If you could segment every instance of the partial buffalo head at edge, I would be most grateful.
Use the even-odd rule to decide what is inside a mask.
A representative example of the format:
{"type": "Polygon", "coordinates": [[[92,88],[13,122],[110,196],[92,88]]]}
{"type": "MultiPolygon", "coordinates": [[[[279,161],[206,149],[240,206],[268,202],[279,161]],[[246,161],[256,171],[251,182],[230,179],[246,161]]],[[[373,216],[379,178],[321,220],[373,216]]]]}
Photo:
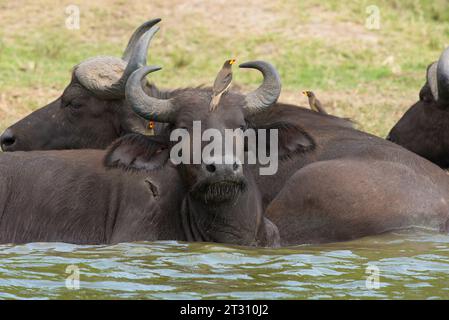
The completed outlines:
{"type": "Polygon", "coordinates": [[[446,132],[449,125],[449,47],[442,54],[439,60],[430,65],[427,70],[427,80],[420,92],[418,101],[407,111],[390,132],[387,139],[402,146],[407,149],[429,160],[443,168],[449,168],[449,136],[446,132]]]}

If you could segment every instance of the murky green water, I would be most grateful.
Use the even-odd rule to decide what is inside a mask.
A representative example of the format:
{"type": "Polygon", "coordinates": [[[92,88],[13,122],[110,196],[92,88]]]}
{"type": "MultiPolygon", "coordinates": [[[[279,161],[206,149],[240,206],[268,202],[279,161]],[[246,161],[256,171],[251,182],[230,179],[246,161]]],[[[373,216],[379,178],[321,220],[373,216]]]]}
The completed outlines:
{"type": "Polygon", "coordinates": [[[404,298],[449,299],[449,236],[423,232],[401,234],[397,233],[361,239],[357,241],[316,246],[304,246],[282,249],[250,249],[211,244],[166,242],[150,243],[130,243],[111,246],[79,246],[64,244],[33,244],[17,246],[6,245],[0,246],[0,298],[88,298],[109,299],[113,298],[178,299],[222,298],[251,299],[275,299],[404,298]],[[69,276],[75,273],[79,267],[80,279],[78,290],[68,289],[77,283],[69,276]],[[367,280],[367,267],[374,271],[379,270],[379,286],[376,290],[376,274],[367,280]]]}

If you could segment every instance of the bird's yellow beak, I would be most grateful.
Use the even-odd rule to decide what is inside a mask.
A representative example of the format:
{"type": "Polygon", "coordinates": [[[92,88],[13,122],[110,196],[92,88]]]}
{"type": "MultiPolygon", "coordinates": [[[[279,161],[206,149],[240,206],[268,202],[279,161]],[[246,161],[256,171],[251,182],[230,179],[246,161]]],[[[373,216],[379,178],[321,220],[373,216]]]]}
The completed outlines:
{"type": "Polygon", "coordinates": [[[304,91],[301,93],[305,96],[307,96],[307,92],[305,91],[304,91]]]}
{"type": "Polygon", "coordinates": [[[236,59],[231,59],[229,62],[230,65],[233,65],[236,61],[236,59]]]}

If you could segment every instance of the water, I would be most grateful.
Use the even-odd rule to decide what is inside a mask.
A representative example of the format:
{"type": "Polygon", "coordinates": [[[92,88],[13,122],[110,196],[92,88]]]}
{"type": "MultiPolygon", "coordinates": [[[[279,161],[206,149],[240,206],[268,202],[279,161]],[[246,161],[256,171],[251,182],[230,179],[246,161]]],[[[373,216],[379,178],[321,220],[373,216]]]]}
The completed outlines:
{"type": "Polygon", "coordinates": [[[110,246],[80,246],[58,243],[37,243],[25,245],[0,245],[0,298],[75,299],[81,298],[110,299],[201,299],[336,299],[341,298],[364,299],[404,299],[449,299],[449,236],[423,232],[395,233],[348,242],[314,246],[303,246],[279,249],[252,249],[214,244],[166,242],[148,243],[129,243],[110,246]],[[73,268],[79,268],[80,276],[79,290],[69,289],[74,283],[69,276],[73,275],[73,268]],[[367,281],[367,269],[374,271],[379,270],[379,289],[375,288],[377,282],[367,281]]]}

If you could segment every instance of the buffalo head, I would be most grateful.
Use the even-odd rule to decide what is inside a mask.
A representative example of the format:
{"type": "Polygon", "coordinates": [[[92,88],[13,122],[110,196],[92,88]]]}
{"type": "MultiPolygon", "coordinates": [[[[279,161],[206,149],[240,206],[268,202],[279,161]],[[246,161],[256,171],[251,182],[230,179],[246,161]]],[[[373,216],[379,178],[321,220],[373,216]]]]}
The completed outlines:
{"type": "MultiPolygon", "coordinates": [[[[247,118],[251,115],[267,108],[275,103],[280,94],[280,80],[276,70],[270,64],[258,61],[241,64],[240,68],[254,68],[262,72],[264,76],[263,84],[256,90],[246,95],[230,91],[222,96],[217,108],[211,109],[210,104],[213,90],[207,88],[178,90],[172,98],[163,100],[147,95],[140,84],[147,74],[159,70],[159,67],[146,67],[134,72],[127,83],[126,97],[135,112],[145,119],[168,123],[172,132],[177,129],[182,129],[190,138],[190,150],[194,150],[195,136],[194,130],[195,122],[200,123],[201,136],[209,129],[217,130],[224,138],[226,129],[240,129],[243,133],[247,127],[247,118]]],[[[206,202],[224,202],[235,200],[239,193],[245,189],[245,179],[241,162],[237,158],[236,154],[215,155],[209,158],[199,160],[199,164],[192,159],[196,156],[192,153],[188,165],[181,163],[180,168],[192,195],[199,200],[206,202]]],[[[201,141],[201,151],[206,145],[201,141]]]]}
{"type": "MultiPolygon", "coordinates": [[[[188,241],[211,241],[250,245],[271,245],[278,240],[277,228],[263,217],[261,196],[250,171],[245,169],[235,149],[228,150],[223,144],[222,152],[204,153],[208,145],[202,137],[212,130],[222,137],[226,137],[226,129],[243,133],[248,127],[247,121],[249,117],[275,104],[281,92],[281,85],[278,73],[270,64],[260,61],[255,61],[240,65],[241,68],[253,68],[261,71],[264,77],[262,85],[254,91],[246,95],[230,91],[222,95],[219,103],[210,108],[213,92],[212,88],[201,88],[177,90],[170,99],[162,100],[148,95],[141,86],[146,75],[161,68],[155,67],[145,67],[133,72],[126,85],[126,98],[136,113],[146,119],[168,124],[168,133],[182,132],[189,138],[183,142],[187,148],[178,151],[191,150],[188,155],[176,153],[176,155],[188,160],[176,163],[173,159],[173,151],[179,143],[169,141],[169,149],[162,151],[170,154],[170,165],[176,165],[187,194],[183,202],[181,217],[188,241]]],[[[129,159],[141,159],[144,153],[137,150],[135,158],[125,149],[124,154],[129,159]]],[[[117,161],[114,156],[109,156],[108,161],[117,161]]],[[[124,160],[125,164],[135,162],[134,160],[124,160]]]]}
{"type": "Polygon", "coordinates": [[[444,168],[449,168],[449,135],[446,134],[446,130],[449,124],[449,47],[442,54],[439,60],[430,65],[427,70],[427,80],[420,92],[419,97],[419,101],[410,108],[393,128],[389,134],[387,139],[400,145],[411,151],[416,153],[444,168]]]}
{"type": "Polygon", "coordinates": [[[145,122],[133,113],[127,106],[125,100],[125,85],[130,74],[141,66],[145,65],[148,47],[153,36],[159,29],[155,26],[161,19],[155,19],[145,23],[138,28],[131,37],[122,58],[106,57],[98,57],[89,59],[75,66],[72,75],[72,80],[58,99],[48,105],[37,110],[7,129],[0,138],[1,148],[5,151],[19,151],[61,149],[76,149],[85,148],[102,149],[107,147],[111,142],[124,133],[144,130],[145,122]]]}

